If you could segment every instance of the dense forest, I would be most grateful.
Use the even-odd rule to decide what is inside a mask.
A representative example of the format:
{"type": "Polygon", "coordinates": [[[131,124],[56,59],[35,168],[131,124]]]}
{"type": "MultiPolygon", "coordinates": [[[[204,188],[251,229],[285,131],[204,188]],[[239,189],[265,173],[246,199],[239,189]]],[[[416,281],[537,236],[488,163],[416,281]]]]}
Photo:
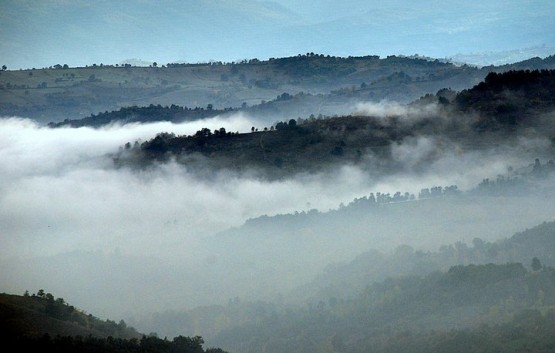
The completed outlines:
{"type": "Polygon", "coordinates": [[[475,111],[482,113],[482,119],[476,123],[477,127],[484,130],[499,128],[518,127],[522,128],[536,125],[538,115],[553,108],[555,102],[554,98],[555,86],[555,71],[551,70],[531,71],[510,71],[498,74],[494,72],[487,75],[484,81],[471,89],[462,91],[456,98],[456,103],[458,108],[466,112],[475,111]]]}

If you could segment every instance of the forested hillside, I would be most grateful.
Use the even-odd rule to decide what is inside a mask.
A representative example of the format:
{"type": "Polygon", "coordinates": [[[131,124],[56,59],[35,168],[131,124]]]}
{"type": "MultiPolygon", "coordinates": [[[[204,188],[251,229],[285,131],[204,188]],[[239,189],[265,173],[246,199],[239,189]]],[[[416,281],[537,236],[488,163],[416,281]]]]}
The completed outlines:
{"type": "MultiPolygon", "coordinates": [[[[190,136],[177,136],[171,133],[161,133],[152,139],[131,147],[132,141],[114,158],[118,165],[144,166],[154,162],[177,161],[194,169],[225,169],[237,171],[255,171],[268,178],[277,178],[303,172],[313,173],[329,170],[339,165],[352,164],[381,175],[398,171],[406,166],[397,163],[392,155],[395,147],[411,139],[424,137],[442,141],[444,145],[457,145],[459,149],[469,151],[482,149],[484,145],[494,145],[533,136],[554,140],[555,132],[550,128],[553,118],[549,114],[555,107],[555,71],[544,70],[540,71],[510,71],[500,74],[492,73],[487,76],[485,81],[456,95],[442,89],[434,96],[425,96],[408,107],[401,113],[392,113],[384,117],[362,113],[355,115],[328,118],[290,119],[271,126],[253,127],[252,132],[239,134],[227,131],[223,128],[213,131],[205,128],[190,136]]],[[[427,168],[430,159],[416,162],[415,167],[427,168]]]]}
{"type": "Polygon", "coordinates": [[[548,222],[516,234],[509,238],[493,241],[485,241],[479,238],[474,238],[470,244],[460,241],[453,244],[444,244],[436,251],[422,251],[406,245],[400,246],[392,253],[381,252],[376,250],[364,252],[348,263],[338,263],[330,265],[311,282],[298,288],[291,296],[311,301],[327,300],[331,297],[344,298],[351,297],[364,288],[368,282],[379,281],[391,276],[408,275],[422,275],[435,271],[444,271],[454,265],[483,264],[491,263],[502,264],[510,262],[516,262],[525,264],[527,268],[531,268],[533,259],[539,259],[536,265],[555,266],[555,222],[548,222]]]}
{"type": "Polygon", "coordinates": [[[47,333],[53,337],[58,335],[69,336],[90,336],[105,338],[109,336],[126,339],[139,338],[140,334],[133,327],[128,327],[122,319],[119,323],[109,320],[103,321],[69,304],[62,298],[57,298],[41,289],[35,294],[30,294],[26,292],[24,296],[0,294],[0,304],[1,332],[8,337],[40,337],[47,333]]]}
{"type": "Polygon", "coordinates": [[[157,325],[167,324],[204,330],[219,345],[234,352],[281,352],[285,350],[296,352],[354,351],[359,352],[391,350],[416,352],[452,350],[463,337],[483,337],[472,345],[470,351],[482,351],[486,349],[517,351],[527,346],[541,351],[554,345],[552,333],[554,314],[552,307],[555,303],[555,274],[554,269],[535,264],[529,271],[521,263],[491,264],[455,266],[444,272],[434,272],[422,275],[397,276],[370,284],[351,299],[332,297],[296,307],[273,303],[231,301],[226,305],[200,308],[179,314],[157,316],[157,325]],[[502,341],[498,338],[511,333],[519,332],[513,338],[502,341]]]}
{"type": "Polygon", "coordinates": [[[138,332],[132,327],[128,327],[123,319],[118,323],[108,319],[104,321],[69,304],[62,298],[57,298],[41,289],[35,294],[30,294],[26,291],[23,296],[0,293],[0,334],[4,347],[25,351],[34,350],[64,352],[96,352],[117,353],[121,352],[164,353],[225,353],[222,349],[215,348],[203,349],[204,340],[199,336],[191,337],[177,336],[173,340],[161,339],[153,335],[147,336],[138,332]]]}

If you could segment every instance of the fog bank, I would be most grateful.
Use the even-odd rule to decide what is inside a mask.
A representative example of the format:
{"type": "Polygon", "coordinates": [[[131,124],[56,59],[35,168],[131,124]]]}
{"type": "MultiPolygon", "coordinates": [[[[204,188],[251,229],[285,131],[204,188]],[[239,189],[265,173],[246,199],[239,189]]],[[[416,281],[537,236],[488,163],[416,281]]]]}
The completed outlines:
{"type": "MultiPolygon", "coordinates": [[[[378,160],[371,154],[363,156],[365,168],[349,165],[338,166],[332,173],[295,175],[281,180],[269,181],[255,178],[256,173],[237,174],[220,169],[209,178],[201,178],[185,165],[172,162],[143,169],[116,168],[110,156],[127,142],[144,141],[163,131],[178,134],[193,134],[202,127],[214,129],[223,127],[228,131],[248,132],[256,120],[244,115],[235,115],[227,120],[218,117],[185,124],[170,123],[114,125],[100,129],[82,128],[47,129],[23,118],[0,118],[0,260],[3,270],[0,276],[1,290],[14,293],[34,292],[42,288],[96,314],[114,319],[134,314],[222,302],[237,296],[255,298],[283,293],[310,279],[329,263],[347,260],[373,247],[388,250],[402,243],[431,248],[453,241],[460,233],[452,232],[452,220],[465,223],[465,240],[482,237],[488,240],[532,225],[554,215],[546,199],[528,198],[506,202],[502,213],[497,212],[492,199],[482,206],[445,204],[440,217],[421,220],[421,207],[411,207],[411,214],[400,208],[389,216],[352,214],[330,217],[323,227],[304,225],[300,228],[285,222],[277,226],[246,231],[241,227],[247,220],[264,215],[271,216],[315,209],[324,212],[371,193],[419,192],[423,187],[458,185],[460,190],[472,189],[484,178],[506,173],[512,168],[527,166],[537,158],[543,159],[551,153],[551,141],[538,135],[521,138],[506,144],[485,144],[472,149],[440,136],[413,136],[391,146],[391,159],[400,166],[393,174],[377,175],[367,173],[378,160]],[[223,242],[213,236],[235,226],[237,239],[228,238],[223,242]],[[514,217],[519,207],[526,207],[526,218],[514,217]],[[498,232],[488,232],[490,225],[503,225],[498,232]]],[[[382,114],[420,114],[394,107],[382,114]]]]}

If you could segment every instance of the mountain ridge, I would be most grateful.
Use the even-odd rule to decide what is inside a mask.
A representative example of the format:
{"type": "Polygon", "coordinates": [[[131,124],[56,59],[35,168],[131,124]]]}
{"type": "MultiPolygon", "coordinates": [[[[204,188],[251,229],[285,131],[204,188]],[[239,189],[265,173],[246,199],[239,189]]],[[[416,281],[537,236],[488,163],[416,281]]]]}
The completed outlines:
{"type": "Polygon", "coordinates": [[[443,61],[417,57],[389,56],[385,58],[370,55],[354,57],[335,57],[311,53],[301,55],[264,60],[252,59],[229,63],[218,62],[198,64],[158,64],[154,67],[139,67],[96,64],[87,67],[75,68],[62,64],[56,64],[50,68],[0,72],[0,115],[29,117],[43,123],[80,119],[101,113],[134,106],[144,107],[151,105],[194,107],[212,107],[218,110],[253,107],[257,109],[242,109],[267,122],[283,119],[285,115],[302,116],[319,115],[349,114],[356,103],[369,101],[378,102],[384,99],[407,103],[427,94],[449,87],[458,90],[469,88],[483,80],[488,73],[495,70],[506,71],[512,68],[527,69],[555,69],[552,57],[501,67],[476,68],[464,65],[458,66],[443,61]],[[284,94],[295,96],[305,93],[304,108],[299,112],[294,101],[283,101],[269,109],[266,103],[284,94]]]}

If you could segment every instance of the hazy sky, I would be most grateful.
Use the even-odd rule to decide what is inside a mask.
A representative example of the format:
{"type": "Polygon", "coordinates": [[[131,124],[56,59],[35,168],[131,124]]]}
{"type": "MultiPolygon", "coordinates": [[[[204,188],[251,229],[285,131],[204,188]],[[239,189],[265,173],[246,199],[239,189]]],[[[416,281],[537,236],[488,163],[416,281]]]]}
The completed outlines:
{"type": "Polygon", "coordinates": [[[416,53],[434,57],[444,57],[462,53],[492,52],[544,46],[551,48],[555,46],[555,22],[551,16],[555,11],[555,2],[548,0],[493,0],[471,1],[447,0],[439,2],[434,0],[408,1],[399,0],[385,1],[345,0],[296,1],[292,0],[261,1],[249,0],[149,0],[133,1],[1,0],[0,5],[0,60],[11,69],[51,66],[60,63],[78,66],[96,63],[114,64],[129,59],[137,59],[162,63],[185,61],[192,62],[213,60],[230,61],[254,57],[262,59],[312,52],[342,56],[375,54],[383,56],[394,54],[412,55],[416,53]]]}

